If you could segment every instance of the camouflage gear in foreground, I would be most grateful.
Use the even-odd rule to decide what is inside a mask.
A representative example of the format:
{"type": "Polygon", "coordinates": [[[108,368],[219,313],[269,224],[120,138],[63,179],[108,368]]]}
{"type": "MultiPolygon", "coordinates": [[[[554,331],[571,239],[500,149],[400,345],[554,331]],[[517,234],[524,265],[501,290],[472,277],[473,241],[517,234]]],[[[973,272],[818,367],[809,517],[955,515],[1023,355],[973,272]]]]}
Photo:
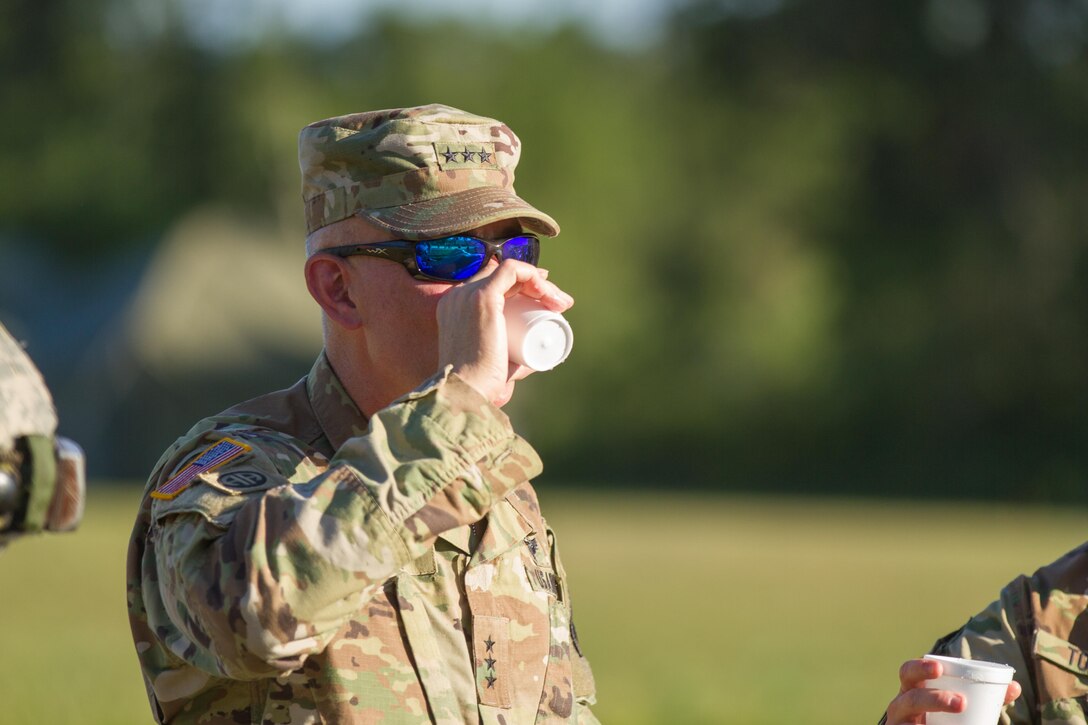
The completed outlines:
{"type": "Polygon", "coordinates": [[[511,428],[505,415],[454,375],[439,376],[365,421],[322,355],[308,377],[290,389],[258,398],[201,422],[164,454],[150,479],[130,543],[127,572],[130,621],[152,708],[160,723],[594,723],[592,676],[573,636],[569,595],[553,534],[541,515],[530,479],[542,469],[538,456],[511,428]]]}
{"type": "Polygon", "coordinates": [[[1051,564],[1039,569],[1031,577],[1020,576],[1002,590],[1000,598],[957,630],[938,641],[931,652],[937,654],[1004,663],[1016,668],[1015,678],[1024,692],[1001,716],[1000,725],[1088,725],[1088,613],[1088,544],[1084,544],[1051,564]]]}
{"type": "Polygon", "coordinates": [[[527,230],[554,237],[560,232],[554,219],[517,196],[513,187],[515,169],[521,154],[521,141],[504,123],[439,104],[420,107],[357,113],[319,121],[304,128],[299,135],[299,158],[302,175],[302,190],[308,233],[356,213],[406,239],[426,239],[460,232],[503,219],[520,218],[527,230]]]}
{"type": "Polygon", "coordinates": [[[57,419],[51,396],[39,372],[18,342],[0,324],[0,547],[17,535],[44,531],[68,531],[75,528],[82,517],[85,495],[83,451],[73,441],[56,437],[57,419]]]}

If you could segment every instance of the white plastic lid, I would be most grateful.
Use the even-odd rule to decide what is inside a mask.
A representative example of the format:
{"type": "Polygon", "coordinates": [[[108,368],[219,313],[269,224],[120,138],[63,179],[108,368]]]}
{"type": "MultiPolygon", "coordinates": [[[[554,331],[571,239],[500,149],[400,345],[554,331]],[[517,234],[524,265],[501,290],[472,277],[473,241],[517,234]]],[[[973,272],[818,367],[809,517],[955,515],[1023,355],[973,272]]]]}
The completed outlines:
{"type": "Polygon", "coordinates": [[[1005,664],[974,660],[970,660],[938,655],[926,654],[923,659],[939,661],[942,665],[943,677],[953,677],[970,681],[991,684],[1007,684],[1011,682],[1015,673],[1015,668],[1005,664]]]}

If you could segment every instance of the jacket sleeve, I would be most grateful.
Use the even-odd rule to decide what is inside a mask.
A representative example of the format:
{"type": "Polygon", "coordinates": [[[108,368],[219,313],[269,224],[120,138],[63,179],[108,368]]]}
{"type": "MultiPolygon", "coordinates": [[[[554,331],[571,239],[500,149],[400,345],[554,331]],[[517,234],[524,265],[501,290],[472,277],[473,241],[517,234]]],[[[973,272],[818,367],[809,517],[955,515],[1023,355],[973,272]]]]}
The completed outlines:
{"type": "Polygon", "coordinates": [[[971,619],[960,629],[945,636],[934,644],[932,653],[961,658],[1003,663],[1012,666],[1016,671],[1014,678],[1022,686],[1022,695],[1011,705],[1004,709],[998,725],[1034,725],[1037,721],[1034,715],[1036,696],[1033,685],[1031,663],[1025,660],[1023,635],[1014,624],[1017,620],[1017,602],[1021,600],[1015,592],[1020,583],[1018,579],[1003,590],[1001,597],[971,619]]]}
{"type": "MultiPolygon", "coordinates": [[[[374,415],[365,434],[346,441],[323,473],[308,481],[291,484],[283,477],[264,490],[231,496],[208,483],[197,483],[190,502],[157,501],[151,533],[161,610],[148,612],[149,624],[175,654],[211,674],[241,680],[279,675],[297,669],[309,654],[320,652],[342,624],[385,584],[399,569],[427,551],[438,533],[479,520],[511,489],[539,473],[541,464],[533,449],[514,434],[505,415],[455,376],[443,377],[374,415]]],[[[270,452],[251,461],[265,472],[278,470],[270,452]]]]}

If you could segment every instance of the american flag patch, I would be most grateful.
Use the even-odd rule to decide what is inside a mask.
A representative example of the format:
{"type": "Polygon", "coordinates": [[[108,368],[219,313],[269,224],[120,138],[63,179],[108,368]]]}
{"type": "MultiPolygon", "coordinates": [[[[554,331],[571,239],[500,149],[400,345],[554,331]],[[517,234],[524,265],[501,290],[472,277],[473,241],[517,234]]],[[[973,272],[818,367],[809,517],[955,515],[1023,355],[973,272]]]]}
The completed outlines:
{"type": "Polygon", "coordinates": [[[229,438],[224,438],[206,449],[193,461],[167,481],[161,484],[149,495],[153,498],[170,500],[174,498],[193,483],[199,475],[209,472],[244,453],[251,450],[250,446],[229,438]]]}

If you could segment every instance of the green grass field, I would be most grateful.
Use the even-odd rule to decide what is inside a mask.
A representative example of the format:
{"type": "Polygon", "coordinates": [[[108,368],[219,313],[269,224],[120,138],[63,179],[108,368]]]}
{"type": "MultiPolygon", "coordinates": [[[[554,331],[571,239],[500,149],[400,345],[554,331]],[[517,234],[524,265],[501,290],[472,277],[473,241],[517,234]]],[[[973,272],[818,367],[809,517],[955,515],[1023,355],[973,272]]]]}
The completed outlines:
{"type": "MultiPolygon", "coordinates": [[[[550,490],[540,485],[545,511],[559,533],[563,559],[569,574],[581,643],[594,666],[599,692],[598,716],[606,723],[723,723],[750,725],[874,723],[896,687],[897,666],[990,601],[1007,580],[1078,545],[1083,539],[1083,511],[970,505],[881,503],[803,499],[759,499],[695,494],[627,495],[550,490]]],[[[0,723],[35,723],[97,725],[151,722],[125,619],[124,557],[137,490],[92,486],[84,527],[74,534],[21,540],[0,554],[0,723]]]]}

